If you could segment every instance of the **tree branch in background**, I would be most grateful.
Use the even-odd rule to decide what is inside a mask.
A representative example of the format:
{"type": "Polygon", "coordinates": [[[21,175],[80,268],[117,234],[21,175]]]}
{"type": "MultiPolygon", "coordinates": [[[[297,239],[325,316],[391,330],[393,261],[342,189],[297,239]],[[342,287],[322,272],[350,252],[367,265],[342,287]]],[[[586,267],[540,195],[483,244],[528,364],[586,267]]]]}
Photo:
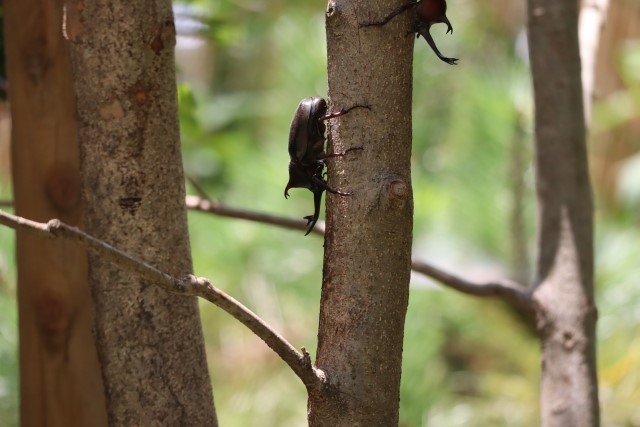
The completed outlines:
{"type": "Polygon", "coordinates": [[[122,251],[76,228],[63,223],[55,218],[46,223],[41,223],[6,213],[0,210],[0,224],[4,225],[13,229],[31,232],[47,238],[61,238],[78,242],[117,265],[142,276],[158,286],[170,292],[186,296],[195,296],[200,297],[212,303],[225,311],[252,331],[283,359],[307,387],[319,387],[324,374],[311,365],[309,356],[304,349],[301,354],[284,338],[275,331],[253,312],[236,300],[214,286],[207,279],[189,275],[179,278],[169,275],[149,264],[122,251]]]}
{"type": "MultiPolygon", "coordinates": [[[[471,282],[448,273],[424,261],[413,258],[411,267],[414,272],[422,274],[444,286],[472,296],[499,298],[522,310],[527,314],[532,314],[532,310],[529,292],[524,285],[514,281],[502,280],[486,283],[471,282]]],[[[306,227],[305,221],[242,209],[230,207],[220,202],[210,199],[198,184],[190,179],[192,185],[201,196],[186,195],[186,208],[196,211],[223,217],[242,219],[255,222],[273,225],[287,229],[305,231],[306,227]]],[[[319,235],[324,235],[325,223],[320,220],[311,232],[319,235]]],[[[7,201],[7,206],[12,206],[11,201],[7,201]]],[[[144,274],[141,270],[137,273],[144,274]]]]}
{"type": "MultiPolygon", "coordinates": [[[[204,197],[186,195],[186,205],[188,209],[212,214],[218,216],[240,219],[261,223],[273,225],[288,229],[299,230],[306,230],[306,220],[300,219],[300,220],[279,216],[241,209],[229,207],[220,202],[204,197]]],[[[324,222],[319,221],[312,231],[312,233],[323,236],[325,228],[324,222]]]]}
{"type": "MultiPolygon", "coordinates": [[[[528,314],[533,314],[530,299],[525,286],[513,281],[506,280],[487,283],[478,283],[467,281],[445,272],[425,262],[413,258],[412,263],[412,271],[422,274],[438,282],[442,285],[466,294],[483,297],[497,297],[523,310],[528,314]]],[[[209,199],[201,187],[197,189],[195,184],[196,191],[203,197],[190,195],[186,196],[186,205],[190,209],[219,216],[241,219],[274,225],[287,229],[306,230],[305,222],[289,218],[229,207],[219,202],[209,199]]],[[[324,235],[324,223],[319,222],[312,232],[319,235],[324,235]]]]}
{"type": "Polygon", "coordinates": [[[445,286],[466,294],[481,297],[496,297],[501,299],[520,309],[527,315],[533,316],[534,312],[529,291],[525,287],[518,283],[507,280],[501,280],[485,283],[471,282],[449,273],[425,262],[414,259],[412,261],[412,271],[421,273],[445,286]]]}
{"type": "MultiPolygon", "coordinates": [[[[218,201],[211,198],[196,178],[186,174],[187,180],[199,196],[186,195],[186,205],[188,209],[213,214],[219,216],[246,220],[261,223],[279,226],[283,228],[307,231],[307,223],[305,219],[296,220],[289,218],[229,207],[218,201]]],[[[325,225],[324,221],[319,221],[316,226],[312,229],[312,233],[319,235],[324,235],[325,225]]]]}

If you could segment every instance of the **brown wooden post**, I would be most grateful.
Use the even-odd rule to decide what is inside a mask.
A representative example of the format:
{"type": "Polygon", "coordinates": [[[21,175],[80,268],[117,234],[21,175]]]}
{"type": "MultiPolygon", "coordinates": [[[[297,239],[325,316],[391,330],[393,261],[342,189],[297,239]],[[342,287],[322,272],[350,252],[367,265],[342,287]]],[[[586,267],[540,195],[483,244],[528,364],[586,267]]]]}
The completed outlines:
{"type": "MultiPolygon", "coordinates": [[[[62,240],[46,241],[19,231],[17,237],[18,292],[20,333],[20,417],[22,426],[106,426],[106,408],[98,361],[91,329],[91,302],[87,279],[86,251],[74,243],[62,240]]],[[[75,109],[68,52],[62,35],[62,1],[11,0],[5,2],[5,37],[12,120],[12,162],[15,208],[17,214],[35,220],[43,221],[56,217],[70,224],[79,224],[82,215],[79,194],[79,165],[75,118],[75,109]]]]}

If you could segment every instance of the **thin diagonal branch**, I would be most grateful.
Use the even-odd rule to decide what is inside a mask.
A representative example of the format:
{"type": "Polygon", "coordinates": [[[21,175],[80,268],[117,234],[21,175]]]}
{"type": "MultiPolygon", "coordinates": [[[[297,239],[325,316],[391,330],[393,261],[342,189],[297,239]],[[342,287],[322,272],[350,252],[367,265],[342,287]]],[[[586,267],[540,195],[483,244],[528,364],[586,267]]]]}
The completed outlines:
{"type": "Polygon", "coordinates": [[[471,282],[437,268],[423,261],[412,259],[412,270],[423,274],[445,286],[466,294],[481,297],[496,297],[501,299],[522,310],[529,315],[533,315],[533,307],[529,291],[519,283],[507,280],[501,280],[484,283],[471,282]]]}
{"type": "MultiPolygon", "coordinates": [[[[530,297],[529,293],[523,285],[513,281],[504,280],[486,283],[471,282],[453,275],[433,266],[426,262],[413,258],[411,267],[414,272],[422,274],[436,281],[442,285],[466,294],[481,297],[497,297],[519,308],[528,313],[533,313],[530,297]]],[[[306,231],[306,221],[225,206],[223,203],[206,198],[206,193],[196,190],[201,193],[202,197],[190,195],[186,196],[186,206],[192,210],[219,216],[246,220],[273,225],[283,228],[306,231]]],[[[324,222],[319,222],[312,232],[318,235],[324,235],[325,227],[324,222]]]]}
{"type": "Polygon", "coordinates": [[[311,365],[309,356],[304,349],[301,354],[284,338],[275,331],[253,312],[236,300],[211,284],[209,280],[191,275],[179,278],[174,277],[137,258],[130,255],[88,234],[75,227],[70,226],[56,219],[52,219],[47,223],[41,223],[10,214],[0,210],[0,224],[18,230],[30,232],[50,239],[59,238],[75,241],[83,245],[121,267],[140,275],[167,291],[186,296],[195,296],[200,297],[212,303],[225,311],[247,327],[259,337],[284,360],[308,388],[320,386],[325,374],[311,365]]]}

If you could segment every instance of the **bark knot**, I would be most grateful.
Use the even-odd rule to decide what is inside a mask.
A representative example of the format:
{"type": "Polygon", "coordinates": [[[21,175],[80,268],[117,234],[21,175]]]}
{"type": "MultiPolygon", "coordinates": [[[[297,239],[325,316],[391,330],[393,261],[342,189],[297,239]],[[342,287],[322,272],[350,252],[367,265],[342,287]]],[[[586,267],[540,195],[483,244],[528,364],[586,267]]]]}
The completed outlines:
{"type": "Polygon", "coordinates": [[[153,37],[149,44],[154,53],[158,55],[167,47],[172,48],[175,46],[176,32],[175,28],[175,24],[173,20],[165,20],[164,22],[160,23],[153,37]]]}
{"type": "Polygon", "coordinates": [[[576,346],[577,340],[574,334],[570,331],[565,331],[562,333],[562,337],[563,347],[567,350],[571,350],[576,346]]]}
{"type": "Polygon", "coordinates": [[[395,210],[402,209],[411,198],[411,194],[410,185],[405,178],[398,174],[390,173],[391,174],[386,174],[375,180],[380,182],[379,199],[381,206],[395,210]]]}
{"type": "Polygon", "coordinates": [[[44,36],[39,36],[34,40],[32,44],[25,52],[23,58],[23,66],[26,74],[33,84],[37,84],[43,80],[53,65],[53,61],[49,55],[46,47],[47,41],[44,36]]]}
{"type": "Polygon", "coordinates": [[[335,1],[331,0],[333,1],[329,1],[326,11],[326,17],[329,18],[333,17],[336,12],[336,5],[335,1]]]}
{"type": "Polygon", "coordinates": [[[35,305],[39,329],[42,335],[46,347],[53,351],[62,351],[68,342],[69,331],[72,321],[72,317],[71,308],[63,296],[51,290],[45,290],[37,299],[35,305]]]}
{"type": "Polygon", "coordinates": [[[140,81],[137,81],[133,86],[130,91],[132,99],[136,105],[142,106],[146,103],[148,98],[146,89],[140,81]]]}
{"type": "Polygon", "coordinates": [[[394,198],[405,199],[408,194],[408,187],[404,181],[396,179],[396,180],[391,181],[388,187],[390,197],[394,198]]]}
{"type": "Polygon", "coordinates": [[[124,109],[121,103],[118,99],[111,99],[103,104],[100,109],[100,116],[105,120],[109,121],[116,120],[120,119],[124,117],[125,113],[124,109]]]}
{"type": "Polygon", "coordinates": [[[45,186],[45,190],[48,200],[56,210],[63,212],[68,212],[78,205],[80,197],[79,172],[72,164],[65,163],[65,164],[55,164],[48,173],[45,186]]]}

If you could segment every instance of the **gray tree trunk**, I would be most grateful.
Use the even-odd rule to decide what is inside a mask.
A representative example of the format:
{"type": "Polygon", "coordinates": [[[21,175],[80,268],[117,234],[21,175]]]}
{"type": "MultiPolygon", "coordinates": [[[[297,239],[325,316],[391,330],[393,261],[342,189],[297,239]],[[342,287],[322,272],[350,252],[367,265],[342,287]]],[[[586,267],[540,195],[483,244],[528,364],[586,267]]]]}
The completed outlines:
{"type": "MultiPolygon", "coordinates": [[[[73,1],[66,4],[65,34],[70,42],[78,113],[82,179],[82,191],[87,229],[89,233],[175,276],[192,272],[186,217],[178,124],[174,58],[175,30],[170,0],[98,1],[73,1]]],[[[217,425],[196,298],[177,298],[143,280],[113,266],[108,260],[90,256],[90,282],[95,308],[95,332],[106,392],[109,423],[113,426],[212,426],[217,425]]]]}
{"type": "Polygon", "coordinates": [[[362,145],[365,150],[352,152],[342,158],[329,160],[329,183],[334,187],[354,191],[351,197],[327,195],[327,233],[316,366],[327,374],[327,387],[309,391],[309,421],[311,426],[397,426],[404,322],[408,298],[413,206],[410,172],[413,37],[406,37],[410,20],[408,14],[398,17],[385,27],[358,28],[359,23],[381,19],[397,5],[398,1],[330,0],[326,13],[329,95],[333,111],[359,104],[371,105],[371,110],[357,109],[330,123],[330,151],[339,151],[362,145]]]}
{"type": "Polygon", "coordinates": [[[593,269],[593,231],[592,202],[587,159],[577,24],[578,6],[576,1],[528,0],[529,44],[535,96],[536,114],[535,120],[537,183],[539,208],[538,279],[533,294],[542,346],[541,413],[542,426],[548,427],[599,426],[599,414],[595,346],[596,307],[594,300],[593,269]]]}

